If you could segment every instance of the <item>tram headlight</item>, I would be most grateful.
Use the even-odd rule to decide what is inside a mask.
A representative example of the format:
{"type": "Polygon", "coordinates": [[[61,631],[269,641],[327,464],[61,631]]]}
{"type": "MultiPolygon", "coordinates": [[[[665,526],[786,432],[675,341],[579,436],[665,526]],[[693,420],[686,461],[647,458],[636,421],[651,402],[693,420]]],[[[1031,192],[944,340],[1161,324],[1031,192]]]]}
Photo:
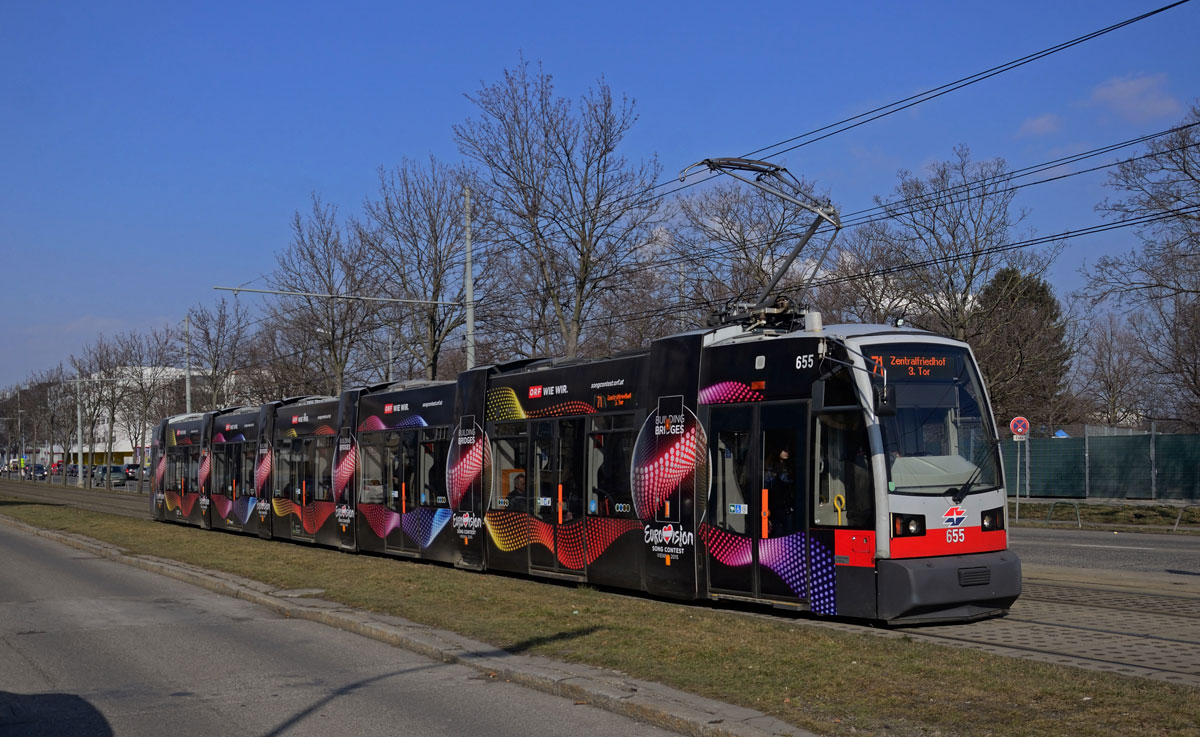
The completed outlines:
{"type": "Polygon", "coordinates": [[[926,530],[925,519],[923,515],[892,514],[893,526],[893,536],[898,537],[919,536],[924,535],[926,530]]]}
{"type": "Polygon", "coordinates": [[[981,515],[981,529],[986,532],[1001,530],[1005,529],[1004,520],[1004,511],[1002,506],[994,509],[985,510],[981,515]]]}

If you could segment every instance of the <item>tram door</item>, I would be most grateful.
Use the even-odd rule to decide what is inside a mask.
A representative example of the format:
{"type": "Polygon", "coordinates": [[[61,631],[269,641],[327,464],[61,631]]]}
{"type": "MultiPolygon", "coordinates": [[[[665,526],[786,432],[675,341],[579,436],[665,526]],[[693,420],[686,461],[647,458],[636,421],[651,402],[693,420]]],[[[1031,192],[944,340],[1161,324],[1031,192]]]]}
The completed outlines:
{"type": "Polygon", "coordinates": [[[808,404],[804,402],[778,402],[734,407],[720,406],[711,408],[709,437],[713,471],[708,518],[718,532],[708,547],[710,586],[714,591],[769,598],[808,600],[808,562],[805,557],[808,520],[806,484],[808,404]]]}
{"type": "Polygon", "coordinates": [[[583,453],[584,419],[565,419],[554,421],[535,421],[530,424],[530,462],[527,482],[530,488],[529,509],[533,522],[529,564],[531,569],[570,575],[583,573],[585,544],[583,509],[584,458],[583,453]]]}
{"type": "Polygon", "coordinates": [[[400,528],[387,537],[387,549],[415,553],[420,551],[421,541],[409,537],[407,533],[416,526],[405,528],[403,522],[418,509],[420,488],[419,479],[419,431],[410,429],[388,434],[389,451],[387,455],[389,487],[385,503],[401,520],[400,528]]]}

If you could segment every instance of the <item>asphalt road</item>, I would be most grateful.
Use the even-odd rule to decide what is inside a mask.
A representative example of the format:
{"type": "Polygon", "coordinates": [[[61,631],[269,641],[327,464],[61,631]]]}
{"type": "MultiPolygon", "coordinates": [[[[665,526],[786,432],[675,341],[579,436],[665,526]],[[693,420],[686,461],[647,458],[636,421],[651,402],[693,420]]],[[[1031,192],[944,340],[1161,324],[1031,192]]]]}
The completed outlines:
{"type": "Polygon", "coordinates": [[[1081,569],[1151,573],[1193,578],[1200,584],[1200,535],[1139,533],[1094,530],[1017,527],[1010,529],[1010,547],[1021,559],[1024,566],[1057,566],[1081,569]]]}
{"type": "Polygon", "coordinates": [[[54,737],[263,735],[427,736],[485,734],[491,737],[662,735],[670,734],[585,705],[498,681],[464,666],[446,664],[322,625],[285,618],[238,599],[221,596],[0,525],[0,683],[0,737],[54,737]]]}

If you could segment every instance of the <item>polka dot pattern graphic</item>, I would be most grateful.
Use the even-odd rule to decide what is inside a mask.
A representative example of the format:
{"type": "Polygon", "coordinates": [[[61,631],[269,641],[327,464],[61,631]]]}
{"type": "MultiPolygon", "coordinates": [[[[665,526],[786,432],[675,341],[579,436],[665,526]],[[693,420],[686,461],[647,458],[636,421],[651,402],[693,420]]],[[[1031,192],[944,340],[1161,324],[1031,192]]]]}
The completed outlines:
{"type": "Polygon", "coordinates": [[[699,392],[699,403],[703,405],[749,402],[761,402],[764,398],[762,394],[753,390],[746,384],[734,381],[725,381],[703,389],[699,392]]]}

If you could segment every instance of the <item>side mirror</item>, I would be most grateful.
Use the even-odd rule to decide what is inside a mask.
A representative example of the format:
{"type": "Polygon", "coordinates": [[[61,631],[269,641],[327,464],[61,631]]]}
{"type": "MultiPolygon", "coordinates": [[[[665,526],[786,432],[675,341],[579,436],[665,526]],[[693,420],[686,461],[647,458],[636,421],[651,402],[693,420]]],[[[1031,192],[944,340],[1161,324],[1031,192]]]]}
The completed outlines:
{"type": "Polygon", "coordinates": [[[874,406],[876,417],[888,417],[895,416],[897,412],[895,392],[897,388],[893,385],[877,385],[873,386],[874,392],[874,406]]]}

